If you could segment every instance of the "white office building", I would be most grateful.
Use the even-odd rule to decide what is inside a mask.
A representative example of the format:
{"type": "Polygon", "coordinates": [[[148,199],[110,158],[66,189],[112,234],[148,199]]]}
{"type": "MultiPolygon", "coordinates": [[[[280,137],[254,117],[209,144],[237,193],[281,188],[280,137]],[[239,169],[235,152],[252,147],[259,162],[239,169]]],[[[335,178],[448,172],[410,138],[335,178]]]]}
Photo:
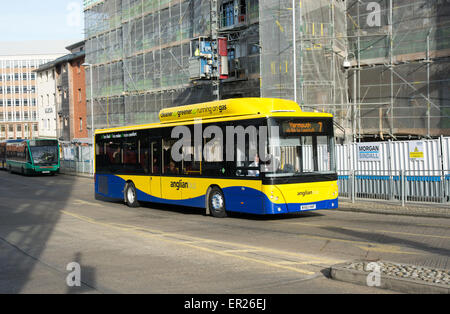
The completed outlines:
{"type": "MultiPolygon", "coordinates": [[[[0,56],[0,139],[17,139],[36,138],[40,135],[39,128],[39,116],[36,72],[34,72],[39,66],[57,58],[65,54],[64,49],[66,42],[16,42],[11,43],[1,43],[0,56]]],[[[53,93],[49,94],[49,101],[52,101],[53,93]]]]}
{"type": "Polygon", "coordinates": [[[44,69],[36,69],[38,114],[39,119],[38,123],[39,127],[39,138],[57,138],[57,128],[56,99],[57,95],[56,80],[56,72],[55,67],[47,67],[44,69]]]}

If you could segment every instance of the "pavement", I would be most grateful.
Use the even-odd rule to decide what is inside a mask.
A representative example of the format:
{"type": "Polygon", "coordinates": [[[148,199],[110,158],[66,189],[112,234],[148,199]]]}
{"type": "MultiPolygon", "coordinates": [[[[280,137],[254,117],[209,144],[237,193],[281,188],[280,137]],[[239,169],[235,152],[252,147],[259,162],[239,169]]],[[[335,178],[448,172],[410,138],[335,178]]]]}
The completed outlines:
{"type": "Polygon", "coordinates": [[[373,213],[391,215],[400,215],[422,217],[450,218],[450,203],[445,204],[435,203],[408,203],[403,206],[397,202],[393,202],[381,200],[376,201],[364,200],[359,200],[354,203],[346,199],[339,199],[339,210],[366,213],[373,213]]]}
{"type": "Polygon", "coordinates": [[[391,290],[382,290],[372,287],[333,280],[329,278],[331,266],[358,260],[371,261],[385,260],[450,270],[450,220],[440,218],[329,210],[271,217],[234,214],[224,220],[203,215],[203,211],[190,208],[148,204],[132,210],[120,202],[101,202],[94,199],[92,178],[60,175],[52,177],[36,176],[21,176],[0,171],[0,289],[0,293],[164,293],[195,294],[199,293],[250,294],[355,293],[398,293],[391,290]],[[73,269],[67,266],[74,262],[81,266],[81,287],[68,287],[67,280],[73,269]]]}

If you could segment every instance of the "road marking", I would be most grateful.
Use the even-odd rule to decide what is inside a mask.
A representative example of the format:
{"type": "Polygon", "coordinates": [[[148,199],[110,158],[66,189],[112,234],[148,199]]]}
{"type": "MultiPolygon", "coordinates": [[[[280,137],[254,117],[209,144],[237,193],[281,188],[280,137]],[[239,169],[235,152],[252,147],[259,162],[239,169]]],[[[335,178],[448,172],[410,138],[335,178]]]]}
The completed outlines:
{"type": "Polygon", "coordinates": [[[333,242],[333,241],[345,243],[348,243],[361,249],[365,250],[371,250],[379,252],[389,253],[404,254],[410,254],[423,255],[423,253],[417,252],[403,251],[403,249],[399,246],[388,245],[371,243],[369,242],[350,240],[334,238],[316,236],[306,235],[302,235],[302,237],[305,237],[320,240],[333,242]]]}
{"type": "Polygon", "coordinates": [[[86,205],[90,206],[105,207],[101,204],[92,202],[81,200],[77,199],[79,200],[75,200],[73,203],[77,205],[86,205]]]}
{"type": "Polygon", "coordinates": [[[278,264],[287,265],[297,265],[314,264],[320,264],[320,261],[305,261],[301,262],[295,261],[280,261],[282,262],[278,262],[278,264]]]}
{"type": "Polygon", "coordinates": [[[259,252],[258,250],[242,249],[232,249],[228,250],[224,250],[221,252],[228,253],[248,253],[259,252]]]}
{"type": "Polygon", "coordinates": [[[300,262],[306,265],[310,265],[312,261],[316,264],[334,264],[341,263],[344,261],[310,256],[304,254],[294,253],[247,245],[236,243],[212,240],[180,234],[145,228],[129,225],[113,223],[101,222],[89,217],[62,210],[63,214],[70,216],[89,223],[132,233],[140,236],[149,237],[158,237],[163,241],[173,244],[180,245],[215,254],[223,256],[232,257],[246,261],[253,262],[280,269],[292,271],[307,275],[313,275],[316,273],[308,270],[288,266],[278,262],[271,262],[251,257],[237,255],[237,253],[245,251],[257,251],[267,253],[272,253],[283,256],[293,256],[309,260],[300,262]],[[192,243],[210,243],[230,247],[243,248],[245,249],[218,250],[199,246],[192,243]]]}
{"type": "Polygon", "coordinates": [[[420,253],[412,252],[402,251],[400,247],[396,246],[388,245],[376,245],[360,246],[356,246],[365,251],[369,251],[385,253],[402,254],[409,254],[413,255],[418,254],[422,254],[420,253]]]}
{"type": "Polygon", "coordinates": [[[404,232],[395,231],[370,229],[359,228],[349,227],[344,227],[328,225],[314,224],[310,223],[294,222],[280,222],[276,221],[276,222],[284,224],[297,225],[302,225],[310,227],[327,228],[333,228],[345,230],[364,232],[368,232],[387,233],[405,235],[409,236],[424,237],[428,237],[446,239],[450,239],[450,236],[433,235],[425,234],[420,234],[404,232]]]}

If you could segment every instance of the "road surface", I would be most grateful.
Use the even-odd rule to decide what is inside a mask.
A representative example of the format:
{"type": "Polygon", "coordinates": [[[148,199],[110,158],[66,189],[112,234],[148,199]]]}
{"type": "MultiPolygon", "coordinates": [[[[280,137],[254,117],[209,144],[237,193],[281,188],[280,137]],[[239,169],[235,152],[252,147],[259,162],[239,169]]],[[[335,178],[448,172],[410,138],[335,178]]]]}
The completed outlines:
{"type": "Polygon", "coordinates": [[[353,260],[384,260],[450,269],[450,219],[445,219],[330,211],[321,211],[276,217],[264,217],[235,214],[228,218],[220,219],[207,216],[197,209],[149,204],[133,210],[121,204],[94,200],[92,179],[60,175],[53,177],[15,175],[0,171],[0,293],[120,293],[239,294],[359,293],[390,293],[378,289],[335,281],[327,278],[327,270],[332,265],[353,260]],[[68,287],[67,278],[74,268],[66,267],[74,261],[81,266],[81,287],[68,287]]]}

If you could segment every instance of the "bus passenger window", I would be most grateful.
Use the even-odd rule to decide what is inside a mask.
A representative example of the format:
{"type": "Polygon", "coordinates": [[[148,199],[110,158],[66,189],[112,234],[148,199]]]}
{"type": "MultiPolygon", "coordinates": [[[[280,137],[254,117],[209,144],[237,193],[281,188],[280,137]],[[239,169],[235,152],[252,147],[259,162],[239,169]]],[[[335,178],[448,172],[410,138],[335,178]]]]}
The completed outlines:
{"type": "Polygon", "coordinates": [[[166,174],[172,175],[179,174],[180,164],[182,163],[176,162],[174,161],[172,157],[172,149],[173,145],[178,141],[176,140],[163,140],[163,152],[164,162],[163,173],[166,174]]]}
{"type": "Polygon", "coordinates": [[[137,172],[137,150],[136,139],[127,139],[122,143],[123,151],[123,166],[125,171],[133,173],[137,172]]]}
{"type": "Polygon", "coordinates": [[[202,147],[198,147],[196,148],[192,146],[187,146],[189,147],[183,147],[182,173],[186,175],[200,175],[201,173],[201,160],[202,147]]]}

